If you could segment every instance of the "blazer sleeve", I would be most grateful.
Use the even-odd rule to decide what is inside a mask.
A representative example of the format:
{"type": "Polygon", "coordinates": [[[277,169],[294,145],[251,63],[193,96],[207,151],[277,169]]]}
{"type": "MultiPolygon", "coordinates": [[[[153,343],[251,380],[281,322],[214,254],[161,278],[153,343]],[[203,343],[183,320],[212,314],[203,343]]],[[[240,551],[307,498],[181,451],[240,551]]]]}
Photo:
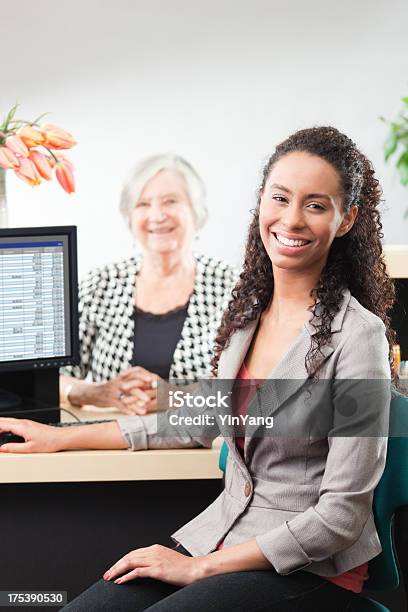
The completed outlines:
{"type": "MultiPolygon", "coordinates": [[[[213,440],[221,434],[214,408],[206,405],[200,408],[190,406],[185,402],[180,408],[174,409],[170,408],[165,411],[141,416],[122,417],[117,420],[122,435],[130,450],[185,448],[204,447],[211,448],[213,440]]],[[[188,392],[193,396],[201,395],[205,397],[211,392],[211,380],[201,380],[188,387],[188,392]]],[[[164,405],[165,397],[170,387],[165,383],[159,393],[163,393],[160,404],[164,405]]],[[[187,387],[180,386],[186,391],[187,387]]]]}
{"type": "Polygon", "coordinates": [[[80,364],[73,366],[67,366],[60,369],[60,374],[74,377],[80,379],[85,379],[89,372],[91,367],[92,354],[94,349],[94,345],[97,332],[96,320],[97,306],[97,296],[98,286],[101,276],[99,271],[94,270],[89,273],[79,285],[78,295],[79,327],[79,342],[80,364]]]}
{"type": "Polygon", "coordinates": [[[386,457],[389,410],[391,395],[389,380],[391,376],[388,355],[389,350],[384,327],[381,319],[364,323],[345,340],[338,362],[336,378],[353,389],[356,384],[362,385],[371,408],[364,418],[366,427],[379,420],[383,425],[375,427],[376,435],[353,435],[353,419],[357,430],[361,432],[361,413],[356,409],[353,415],[348,414],[346,427],[341,413],[345,411],[340,392],[334,398],[333,428],[328,439],[329,448],[324,474],[321,482],[318,503],[282,525],[256,537],[257,542],[263,553],[279,574],[287,574],[304,568],[313,562],[321,561],[353,545],[360,536],[372,510],[373,492],[384,470],[386,457]],[[379,381],[382,381],[381,393],[377,394],[379,381]]]}

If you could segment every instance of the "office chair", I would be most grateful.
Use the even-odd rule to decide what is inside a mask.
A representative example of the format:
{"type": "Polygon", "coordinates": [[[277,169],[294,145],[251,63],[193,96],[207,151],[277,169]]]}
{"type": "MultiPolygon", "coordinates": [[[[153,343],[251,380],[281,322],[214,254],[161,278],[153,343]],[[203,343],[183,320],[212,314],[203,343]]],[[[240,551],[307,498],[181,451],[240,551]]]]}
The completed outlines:
{"type": "MultiPolygon", "coordinates": [[[[395,512],[408,504],[408,398],[393,389],[390,407],[390,424],[386,464],[384,472],[375,490],[373,508],[377,531],[382,545],[382,552],[369,562],[369,577],[364,588],[371,591],[390,591],[398,588],[400,580],[393,531],[395,512]]],[[[367,597],[361,596],[361,601],[353,606],[353,612],[391,612],[387,607],[367,597]]],[[[221,448],[219,459],[219,468],[225,473],[228,450],[225,441],[221,448]]],[[[407,588],[408,567],[401,567],[401,573],[407,588]]]]}

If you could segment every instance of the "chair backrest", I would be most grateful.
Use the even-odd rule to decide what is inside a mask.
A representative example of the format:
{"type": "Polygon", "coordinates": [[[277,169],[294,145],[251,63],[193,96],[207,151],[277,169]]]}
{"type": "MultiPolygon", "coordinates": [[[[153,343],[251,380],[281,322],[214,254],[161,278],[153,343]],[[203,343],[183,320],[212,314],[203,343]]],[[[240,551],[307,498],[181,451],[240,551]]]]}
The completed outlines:
{"type": "Polygon", "coordinates": [[[223,471],[225,473],[227,457],[228,455],[228,447],[225,441],[224,442],[221,448],[219,458],[219,469],[223,471]]]}
{"type": "MultiPolygon", "coordinates": [[[[396,589],[399,583],[399,573],[395,554],[392,530],[393,517],[397,509],[408,504],[408,398],[393,390],[390,408],[390,423],[386,465],[382,477],[375,490],[373,508],[376,526],[382,547],[382,553],[369,562],[369,578],[365,586],[367,589],[380,591],[396,589]]],[[[221,448],[219,459],[219,468],[225,472],[228,450],[225,441],[221,448]]]]}
{"type": "Polygon", "coordinates": [[[369,562],[369,578],[366,584],[366,589],[383,591],[397,588],[399,581],[399,576],[392,531],[393,517],[397,509],[408,504],[408,398],[393,390],[393,395],[390,407],[390,423],[386,465],[382,477],[375,490],[373,509],[377,531],[382,545],[382,553],[369,562]]]}

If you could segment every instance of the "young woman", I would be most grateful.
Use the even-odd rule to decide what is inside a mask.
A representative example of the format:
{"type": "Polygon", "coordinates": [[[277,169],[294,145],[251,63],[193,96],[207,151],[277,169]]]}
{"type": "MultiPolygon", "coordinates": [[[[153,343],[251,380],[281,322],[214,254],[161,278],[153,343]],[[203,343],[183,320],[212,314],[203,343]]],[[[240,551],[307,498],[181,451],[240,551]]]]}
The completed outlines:
{"type": "MultiPolygon", "coordinates": [[[[65,607],[70,611],[100,610],[165,612],[246,611],[350,610],[367,574],[367,562],[381,551],[372,513],[373,491],[383,472],[386,453],[386,434],[381,427],[375,435],[361,435],[361,411],[345,410],[341,385],[321,398],[319,381],[341,381],[348,392],[361,380],[371,394],[367,381],[383,381],[387,388],[393,373],[390,347],[395,338],[387,315],[394,301],[394,288],[386,272],[381,253],[381,226],[378,209],[381,192],[371,164],[349,138],[329,126],[299,131],[278,146],[265,167],[254,217],[249,229],[244,268],[219,331],[214,365],[220,379],[266,379],[261,391],[261,413],[274,416],[276,423],[292,415],[300,432],[308,431],[309,424],[303,389],[307,387],[310,408],[326,436],[254,436],[247,428],[245,440],[226,435],[229,448],[224,491],[206,510],[171,536],[179,545],[175,550],[157,545],[131,551],[106,571],[102,579],[65,607]]],[[[155,415],[121,418],[116,435],[134,449],[208,444],[208,436],[167,435],[164,424],[158,436],[155,415]]],[[[387,391],[369,396],[374,409],[366,418],[387,422],[390,398],[387,391]]],[[[233,408],[240,415],[249,408],[239,401],[233,408]]]]}

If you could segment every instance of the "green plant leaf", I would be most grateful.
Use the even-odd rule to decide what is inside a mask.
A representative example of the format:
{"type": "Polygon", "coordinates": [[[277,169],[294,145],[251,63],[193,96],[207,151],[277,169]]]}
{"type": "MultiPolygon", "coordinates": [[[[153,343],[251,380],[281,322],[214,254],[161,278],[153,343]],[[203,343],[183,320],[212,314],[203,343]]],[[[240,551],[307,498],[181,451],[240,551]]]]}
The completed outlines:
{"type": "Polygon", "coordinates": [[[400,179],[400,183],[405,187],[407,187],[408,185],[408,167],[403,167],[399,169],[400,179]]]}
{"type": "MultiPolygon", "coordinates": [[[[401,130],[404,130],[406,126],[403,123],[391,122],[389,127],[397,133],[401,130]]],[[[400,116],[402,117],[400,118],[404,120],[404,117],[400,116]]]]}
{"type": "MultiPolygon", "coordinates": [[[[396,166],[401,184],[405,187],[408,187],[408,96],[403,96],[401,100],[404,106],[397,115],[395,121],[390,121],[381,116],[378,118],[389,126],[389,132],[384,143],[384,154],[386,162],[399,148],[400,154],[396,162],[396,166]]],[[[408,207],[403,214],[404,220],[408,220],[408,207]]]]}
{"type": "Polygon", "coordinates": [[[396,163],[397,167],[408,166],[408,150],[405,150],[400,156],[396,163]]]}
{"type": "Polygon", "coordinates": [[[39,123],[39,121],[50,113],[48,110],[47,112],[46,112],[42,114],[34,120],[31,124],[31,125],[35,125],[39,123]]]}
{"type": "Polygon", "coordinates": [[[14,117],[16,112],[19,105],[17,102],[16,102],[14,106],[11,108],[6,117],[2,125],[3,131],[6,131],[10,122],[11,122],[14,117]]]}
{"type": "Polygon", "coordinates": [[[407,186],[408,184],[408,150],[405,150],[399,158],[396,165],[397,165],[398,170],[400,177],[400,181],[403,186],[407,186]]]}
{"type": "Polygon", "coordinates": [[[394,130],[391,130],[384,144],[384,152],[385,160],[386,162],[395,151],[397,147],[398,143],[398,139],[397,134],[394,130]]]}

